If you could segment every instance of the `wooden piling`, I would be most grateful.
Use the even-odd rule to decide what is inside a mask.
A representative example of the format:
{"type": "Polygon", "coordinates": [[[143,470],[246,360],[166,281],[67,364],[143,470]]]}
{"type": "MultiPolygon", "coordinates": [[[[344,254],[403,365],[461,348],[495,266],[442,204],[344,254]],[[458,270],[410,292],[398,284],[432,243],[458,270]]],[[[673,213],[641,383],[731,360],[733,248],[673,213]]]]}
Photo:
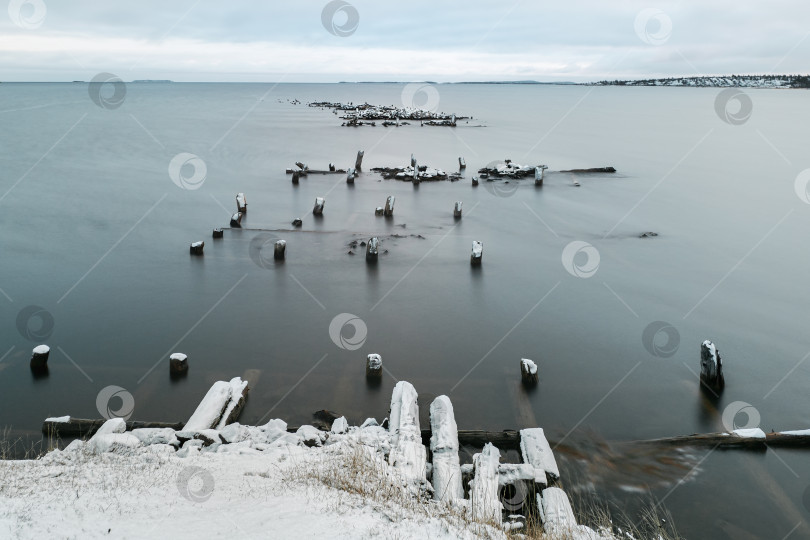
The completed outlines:
{"type": "Polygon", "coordinates": [[[378,216],[383,216],[384,214],[384,208],[382,207],[376,207],[375,210],[375,215],[378,216]]]}
{"type": "Polygon", "coordinates": [[[483,244],[479,241],[473,241],[472,244],[471,260],[471,264],[476,266],[481,264],[482,260],[483,244]]]}
{"type": "Polygon", "coordinates": [[[295,227],[301,227],[303,222],[302,221],[300,218],[296,218],[292,221],[292,225],[295,227]]]}
{"type": "Polygon", "coordinates": [[[274,259],[279,260],[284,260],[285,258],[286,244],[286,240],[277,240],[274,244],[274,259]]]}
{"type": "Polygon", "coordinates": [[[724,377],[722,367],[722,361],[719,352],[714,344],[709,340],[705,340],[701,345],[701,367],[700,382],[713,389],[722,389],[724,386],[724,377]]]}
{"type": "Polygon", "coordinates": [[[241,223],[243,215],[241,212],[236,212],[238,213],[233,214],[230,221],[230,226],[233,227],[237,228],[241,228],[241,223]]]}
{"type": "Polygon", "coordinates": [[[246,198],[244,194],[240,192],[236,194],[237,211],[246,214],[247,208],[246,198]]]}
{"type": "Polygon", "coordinates": [[[395,200],[395,196],[388,196],[386,202],[384,210],[384,216],[389,217],[393,216],[395,200]]]}
{"type": "Polygon", "coordinates": [[[197,255],[201,255],[203,254],[204,246],[204,241],[197,241],[199,242],[194,242],[190,244],[190,254],[197,255]]]}
{"type": "Polygon", "coordinates": [[[349,168],[347,172],[347,176],[346,180],[347,184],[352,184],[354,183],[355,175],[355,169],[353,168],[349,168]]]}
{"type": "Polygon", "coordinates": [[[462,202],[460,201],[456,201],[455,204],[453,213],[454,217],[454,218],[458,219],[462,217],[462,202]]]}
{"type": "Polygon", "coordinates": [[[366,369],[366,377],[372,379],[378,379],[382,377],[382,360],[381,355],[377,354],[370,354],[367,356],[366,369]]]}
{"type": "Polygon", "coordinates": [[[177,375],[186,373],[188,370],[188,358],[186,354],[180,353],[174,353],[170,355],[169,360],[170,374],[177,375]]]}
{"type": "Polygon", "coordinates": [[[536,363],[529,359],[522,358],[520,362],[521,376],[523,384],[529,386],[536,385],[539,379],[538,370],[536,363]]]}
{"type": "Polygon", "coordinates": [[[459,162],[459,169],[466,169],[466,163],[463,157],[460,157],[458,158],[459,162]]]}
{"type": "Polygon", "coordinates": [[[369,239],[369,240],[366,246],[366,262],[373,263],[377,262],[378,256],[378,252],[379,240],[376,236],[369,239]]]}
{"type": "Polygon", "coordinates": [[[325,199],[321,197],[317,197],[315,201],[315,204],[313,210],[313,214],[317,216],[318,216],[322,215],[325,202],[325,199]]]}
{"type": "Polygon", "coordinates": [[[364,152],[363,150],[359,150],[357,154],[356,160],[354,168],[357,172],[362,172],[362,161],[364,156],[364,152]]]}
{"type": "Polygon", "coordinates": [[[297,171],[293,171],[292,174],[292,183],[296,185],[299,184],[299,172],[297,171]]]}
{"type": "Polygon", "coordinates": [[[477,187],[479,184],[479,178],[474,176],[473,178],[472,176],[472,185],[473,187],[477,187]]]}
{"type": "Polygon", "coordinates": [[[216,239],[219,238],[223,238],[224,233],[222,228],[217,228],[213,229],[212,237],[216,239]]]}
{"type": "Polygon", "coordinates": [[[539,166],[535,167],[535,186],[542,186],[543,184],[545,171],[547,168],[544,164],[539,166]]]}
{"type": "Polygon", "coordinates": [[[47,362],[49,357],[50,349],[47,345],[40,345],[35,347],[32,351],[32,356],[30,362],[30,367],[35,370],[43,370],[47,369],[47,362]]]}

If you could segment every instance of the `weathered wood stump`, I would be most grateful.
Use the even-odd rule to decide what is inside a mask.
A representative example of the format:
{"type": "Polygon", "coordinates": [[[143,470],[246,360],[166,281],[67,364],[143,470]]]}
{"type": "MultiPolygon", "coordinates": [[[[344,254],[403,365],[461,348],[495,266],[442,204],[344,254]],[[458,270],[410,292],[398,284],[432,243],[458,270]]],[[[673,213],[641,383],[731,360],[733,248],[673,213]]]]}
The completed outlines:
{"type": "Polygon", "coordinates": [[[295,227],[301,227],[303,222],[302,221],[300,218],[296,218],[292,221],[292,225],[295,227]]]}
{"type": "Polygon", "coordinates": [[[284,260],[285,258],[286,245],[286,241],[282,239],[283,240],[277,240],[274,244],[274,260],[284,260]]]}
{"type": "Polygon", "coordinates": [[[325,199],[321,197],[317,197],[315,201],[315,204],[313,208],[313,214],[317,216],[319,216],[323,214],[323,210],[325,202],[325,199]]]}
{"type": "Polygon", "coordinates": [[[378,216],[383,216],[384,214],[384,208],[382,207],[376,207],[375,210],[375,215],[378,216]]]}
{"type": "Polygon", "coordinates": [[[169,362],[170,374],[176,375],[185,374],[188,370],[188,358],[186,354],[180,353],[172,353],[169,358],[169,362]]]}
{"type": "Polygon", "coordinates": [[[223,238],[224,233],[222,228],[217,228],[213,229],[212,237],[216,239],[219,238],[223,238]]]}
{"type": "Polygon", "coordinates": [[[473,241],[472,244],[471,260],[471,264],[476,266],[481,264],[482,260],[483,244],[479,241],[473,241]]]}
{"type": "Polygon", "coordinates": [[[292,183],[297,185],[298,183],[299,185],[299,172],[297,171],[293,171],[292,174],[292,183]]]}
{"type": "Polygon", "coordinates": [[[392,217],[394,210],[395,198],[396,197],[392,196],[387,197],[387,198],[384,210],[384,217],[392,217]]]}
{"type": "Polygon", "coordinates": [[[354,168],[357,172],[362,172],[362,161],[364,156],[364,152],[365,151],[362,150],[358,151],[354,168]]]}
{"type": "Polygon", "coordinates": [[[39,345],[32,350],[32,356],[30,361],[30,365],[31,369],[36,370],[47,370],[47,362],[49,357],[50,349],[47,345],[39,345]]]}
{"type": "Polygon", "coordinates": [[[522,358],[520,362],[521,376],[523,384],[529,386],[536,385],[539,379],[538,370],[536,363],[529,359],[522,358]]]}
{"type": "Polygon", "coordinates": [[[203,254],[204,246],[204,241],[197,241],[199,242],[194,242],[190,244],[190,254],[197,255],[201,255],[203,254]]]}
{"type": "Polygon", "coordinates": [[[347,172],[347,176],[346,180],[347,184],[353,184],[355,179],[355,169],[353,168],[349,168],[347,172]]]}
{"type": "Polygon", "coordinates": [[[466,169],[466,163],[463,157],[460,157],[458,158],[459,162],[459,169],[466,169]]]}
{"type": "Polygon", "coordinates": [[[453,213],[454,217],[454,218],[458,219],[462,217],[462,201],[456,201],[455,204],[453,213]]]}
{"type": "Polygon", "coordinates": [[[722,389],[724,386],[724,377],[722,367],[722,361],[716,346],[709,340],[705,340],[701,345],[701,366],[700,383],[714,389],[722,389]]]}
{"type": "Polygon", "coordinates": [[[237,193],[236,197],[237,209],[240,213],[246,214],[247,210],[247,206],[246,199],[244,193],[237,193]]]}
{"type": "Polygon", "coordinates": [[[230,226],[232,227],[241,228],[241,223],[243,215],[241,212],[236,212],[238,213],[233,214],[230,221],[230,226]]]}
{"type": "Polygon", "coordinates": [[[376,263],[378,259],[379,239],[376,237],[371,237],[366,246],[366,261],[370,263],[376,263]]]}
{"type": "Polygon", "coordinates": [[[378,379],[382,377],[382,360],[381,355],[377,354],[370,354],[367,356],[366,369],[366,377],[373,379],[378,379]]]}

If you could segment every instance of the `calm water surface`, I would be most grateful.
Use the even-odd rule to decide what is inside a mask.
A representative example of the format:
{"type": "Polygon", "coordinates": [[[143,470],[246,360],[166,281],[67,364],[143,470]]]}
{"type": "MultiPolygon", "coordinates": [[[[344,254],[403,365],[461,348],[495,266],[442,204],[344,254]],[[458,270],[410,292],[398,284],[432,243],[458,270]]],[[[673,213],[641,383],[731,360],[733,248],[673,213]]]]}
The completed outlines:
{"type": "MultiPolygon", "coordinates": [[[[475,117],[458,127],[342,128],[336,115],[304,104],[319,100],[401,104],[402,85],[129,84],[123,106],[108,111],[93,104],[84,84],[1,84],[0,89],[0,289],[0,422],[16,436],[35,434],[46,416],[99,417],[95,396],[107,385],[122,386],[135,397],[134,420],[185,420],[213,381],[247,374],[256,379],[241,421],[250,424],[278,416],[297,426],[322,407],[340,412],[354,422],[385,417],[395,380],[409,380],[418,389],[423,412],[437,394],[451,395],[460,428],[501,429],[540,425],[564,448],[598,440],[622,441],[724,430],[721,414],[732,402],[747,402],[759,413],[763,430],[806,429],[810,370],[807,325],[810,207],[796,196],[793,180],[807,166],[806,91],[750,90],[754,113],[744,125],[727,125],[715,112],[716,89],[471,85],[441,85],[439,109],[475,117]],[[413,152],[421,163],[454,171],[461,155],[469,164],[464,181],[411,185],[364,172],[351,188],[342,176],[311,175],[295,187],[283,170],[299,160],[319,169],[350,166],[358,149],[365,149],[364,167],[405,165],[413,152]],[[503,158],[550,166],[544,187],[536,189],[531,181],[473,188],[469,179],[478,167],[503,158]],[[698,388],[699,343],[712,338],[723,355],[727,385],[721,397],[709,400],[698,388]],[[197,190],[182,190],[169,179],[168,164],[180,152],[196,153],[207,165],[206,179],[197,190]],[[339,349],[329,337],[329,323],[339,313],[354,313],[368,326],[367,340],[358,350],[339,349]],[[599,252],[599,269],[586,280],[565,271],[562,250],[572,241],[588,242],[599,252]],[[642,343],[642,332],[656,320],[675,327],[680,341],[671,357],[654,357],[642,343]],[[40,306],[54,318],[50,337],[28,341],[18,330],[18,313],[28,305],[40,306]],[[265,233],[288,241],[286,262],[257,265],[251,257],[251,241],[265,233]],[[374,267],[347,253],[349,241],[381,235],[386,253],[374,267]],[[211,240],[211,228],[228,225],[236,192],[246,193],[250,209],[241,230],[226,230],[224,240],[211,240]],[[41,340],[52,346],[49,377],[34,380],[28,367],[31,348],[41,340]],[[382,353],[387,373],[379,388],[365,385],[364,355],[382,353]],[[518,361],[523,356],[539,363],[540,385],[528,393],[519,383],[518,361]],[[171,382],[166,357],[177,350],[190,355],[189,377],[171,382]],[[615,165],[618,174],[574,177],[561,169],[615,165]],[[484,243],[484,263],[479,270],[468,264],[471,241],[484,243]],[[373,215],[388,195],[396,195],[395,217],[388,220],[373,215]],[[326,197],[324,217],[315,220],[310,212],[316,196],[326,197]],[[205,256],[189,257],[188,243],[205,239],[205,256]],[[464,202],[464,218],[456,223],[451,211],[456,200],[464,202]],[[289,231],[294,216],[305,220],[301,230],[289,231]],[[637,238],[644,230],[660,233],[656,238],[637,238]]],[[[669,508],[686,538],[736,538],[742,530],[757,538],[810,537],[810,462],[800,450],[752,453],[694,450],[688,475],[677,469],[650,491],[669,508]]],[[[645,476],[607,470],[618,457],[604,452],[587,473],[603,495],[631,508],[642,495],[616,487],[652,484],[645,476]]]]}

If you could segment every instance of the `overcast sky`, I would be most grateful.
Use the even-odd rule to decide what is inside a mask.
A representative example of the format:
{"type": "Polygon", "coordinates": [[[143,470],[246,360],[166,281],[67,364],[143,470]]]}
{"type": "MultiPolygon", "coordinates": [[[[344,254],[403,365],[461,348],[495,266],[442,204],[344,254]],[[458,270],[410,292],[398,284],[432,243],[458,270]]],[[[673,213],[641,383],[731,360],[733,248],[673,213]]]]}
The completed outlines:
{"type": "Polygon", "coordinates": [[[495,80],[588,81],[594,80],[740,73],[807,73],[810,65],[810,3],[806,0],[763,1],[647,2],[624,0],[518,1],[466,0],[462,1],[306,0],[293,2],[188,0],[160,1],[3,0],[9,9],[0,13],[0,81],[59,81],[88,80],[101,71],[114,73],[123,79],[169,79],[177,81],[294,81],[421,80],[446,81],[495,80]]]}

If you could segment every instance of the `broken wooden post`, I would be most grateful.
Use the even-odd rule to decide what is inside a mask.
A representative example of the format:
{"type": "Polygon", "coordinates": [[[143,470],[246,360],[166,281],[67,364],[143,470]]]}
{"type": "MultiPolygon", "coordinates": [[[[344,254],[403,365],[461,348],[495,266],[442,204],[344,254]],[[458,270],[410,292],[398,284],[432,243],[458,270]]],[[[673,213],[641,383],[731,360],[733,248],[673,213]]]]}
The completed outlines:
{"type": "Polygon", "coordinates": [[[389,217],[393,216],[395,200],[395,196],[388,196],[386,202],[384,210],[384,216],[389,217]]]}
{"type": "Polygon", "coordinates": [[[460,201],[456,201],[455,204],[453,213],[454,217],[454,218],[458,219],[461,218],[462,214],[462,202],[460,201]]]}
{"type": "Polygon", "coordinates": [[[382,207],[376,207],[375,210],[375,215],[378,216],[383,216],[384,214],[384,208],[382,207]]]}
{"type": "Polygon", "coordinates": [[[204,245],[204,241],[197,241],[199,242],[194,242],[190,244],[190,254],[197,255],[202,255],[203,253],[204,245]]]}
{"type": "Polygon", "coordinates": [[[460,157],[458,158],[459,162],[459,168],[461,169],[465,169],[466,167],[466,163],[463,157],[460,157]]]}
{"type": "Polygon", "coordinates": [[[274,260],[281,260],[285,259],[286,241],[284,240],[277,240],[274,244],[274,260]]]}
{"type": "Polygon", "coordinates": [[[382,360],[381,355],[377,354],[370,354],[367,356],[366,371],[366,378],[377,379],[381,378],[382,374],[382,360]]]}
{"type": "Polygon", "coordinates": [[[547,168],[545,165],[535,167],[535,186],[542,186],[544,179],[544,173],[547,168]]]}
{"type": "Polygon", "coordinates": [[[523,358],[520,362],[521,375],[523,384],[529,386],[536,385],[539,378],[537,364],[531,360],[523,358]]]}
{"type": "Polygon", "coordinates": [[[474,454],[473,460],[474,478],[470,482],[470,508],[473,519],[486,522],[493,521],[499,524],[502,522],[502,506],[499,500],[498,475],[500,452],[492,443],[486,443],[481,453],[474,454]]]}
{"type": "Polygon", "coordinates": [[[700,382],[711,388],[720,389],[724,387],[724,380],[721,357],[715,345],[709,340],[705,340],[701,345],[701,367],[700,382]]]}
{"type": "Polygon", "coordinates": [[[295,227],[301,227],[302,225],[302,221],[300,218],[296,218],[292,221],[292,225],[295,227]]]}
{"type": "Polygon", "coordinates": [[[243,215],[241,212],[236,212],[238,213],[233,214],[230,221],[230,226],[232,227],[241,228],[241,222],[243,215]]]}
{"type": "Polygon", "coordinates": [[[352,184],[354,183],[355,175],[355,169],[353,168],[349,168],[347,172],[347,176],[346,180],[347,184],[352,184]]]}
{"type": "Polygon", "coordinates": [[[440,395],[430,404],[430,412],[431,434],[430,447],[433,460],[433,466],[431,482],[434,488],[434,496],[435,500],[449,501],[463,498],[464,494],[458,450],[459,452],[458,432],[451,400],[445,395],[440,395]]]}
{"type": "Polygon", "coordinates": [[[32,356],[30,361],[30,365],[31,369],[36,370],[43,370],[47,369],[47,363],[49,356],[50,348],[46,345],[40,345],[35,347],[32,351],[32,356]]]}
{"type": "Polygon", "coordinates": [[[237,211],[246,214],[247,210],[246,196],[242,192],[236,194],[237,211]]]}
{"type": "Polygon", "coordinates": [[[214,383],[189,419],[183,427],[182,431],[199,431],[209,429],[221,429],[237,420],[242,409],[249,389],[248,384],[239,377],[235,377],[228,382],[218,381],[214,383]]]}
{"type": "Polygon", "coordinates": [[[400,381],[395,386],[392,394],[389,418],[389,431],[391,438],[391,449],[389,455],[389,464],[399,470],[401,475],[407,482],[418,486],[426,481],[426,449],[422,442],[419,420],[418,395],[413,386],[408,381],[400,381]]]}
{"type": "Polygon", "coordinates": [[[364,154],[364,150],[359,150],[361,151],[358,151],[354,168],[358,172],[362,172],[362,162],[364,154]]]}
{"type": "Polygon", "coordinates": [[[321,197],[317,197],[315,201],[315,204],[313,210],[313,214],[317,216],[323,215],[322,214],[325,201],[325,199],[321,197]]]}
{"type": "Polygon", "coordinates": [[[170,374],[174,375],[185,374],[188,370],[188,359],[186,354],[180,353],[174,353],[170,355],[169,360],[170,374]]]}
{"type": "Polygon", "coordinates": [[[298,183],[299,185],[299,171],[293,171],[292,174],[292,183],[297,185],[298,183]]]}
{"type": "Polygon", "coordinates": [[[378,258],[378,253],[379,239],[376,237],[371,237],[367,244],[366,255],[366,261],[370,263],[375,263],[378,258]]]}
{"type": "Polygon", "coordinates": [[[480,265],[482,261],[482,256],[483,246],[480,241],[472,241],[471,264],[474,265],[480,265]]]}
{"type": "Polygon", "coordinates": [[[223,238],[224,233],[223,232],[222,228],[216,228],[214,229],[213,230],[212,237],[216,239],[217,238],[223,238]]]}
{"type": "Polygon", "coordinates": [[[520,450],[524,463],[530,464],[535,469],[535,483],[539,485],[546,486],[554,485],[560,476],[559,470],[551,448],[545,436],[542,428],[532,428],[520,430],[520,450]]]}

